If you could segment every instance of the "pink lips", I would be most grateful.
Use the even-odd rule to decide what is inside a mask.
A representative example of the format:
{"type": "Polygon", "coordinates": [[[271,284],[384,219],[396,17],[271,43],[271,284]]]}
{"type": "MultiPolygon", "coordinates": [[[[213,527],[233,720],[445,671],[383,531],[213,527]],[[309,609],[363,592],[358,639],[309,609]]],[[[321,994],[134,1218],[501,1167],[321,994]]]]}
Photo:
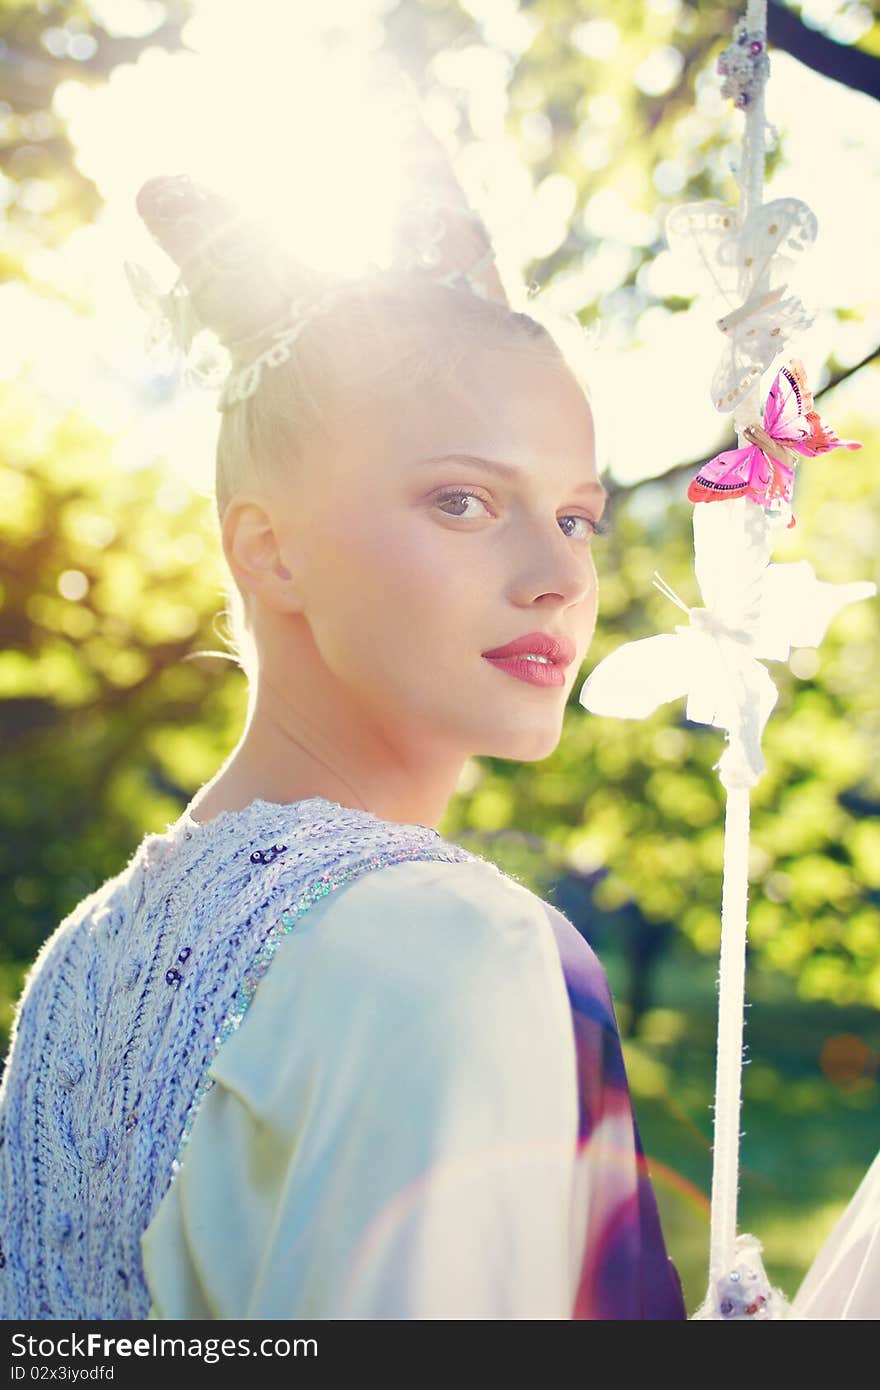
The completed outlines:
{"type": "Polygon", "coordinates": [[[481,654],[499,669],[519,680],[538,686],[564,687],[566,679],[563,669],[573,661],[575,654],[573,643],[566,637],[556,638],[542,632],[534,632],[518,638],[504,646],[481,654]],[[546,657],[546,661],[540,662],[526,659],[530,654],[546,657]]]}
{"type": "Polygon", "coordinates": [[[533,632],[514,640],[504,646],[481,653],[485,658],[502,658],[533,654],[547,657],[559,667],[570,665],[576,656],[574,645],[566,636],[553,637],[541,632],[533,632]]]}

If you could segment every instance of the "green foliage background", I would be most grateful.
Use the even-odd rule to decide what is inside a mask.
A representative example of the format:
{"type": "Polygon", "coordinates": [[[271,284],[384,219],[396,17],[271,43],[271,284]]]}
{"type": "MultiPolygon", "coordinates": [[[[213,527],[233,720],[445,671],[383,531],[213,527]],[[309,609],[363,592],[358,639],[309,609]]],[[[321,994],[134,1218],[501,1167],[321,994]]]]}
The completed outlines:
{"type": "MultiPolygon", "coordinates": [[[[113,468],[113,441],[82,410],[57,410],[27,373],[0,382],[0,913],[0,1028],[7,1029],[24,970],[42,940],[79,900],[122,867],[146,831],[164,827],[221,762],[240,734],[245,706],[244,677],[230,662],[197,653],[216,648],[223,570],[210,502],[170,479],[165,458],[135,472],[113,468]]],[[[745,1081],[742,1223],[765,1240],[772,1273],[792,1290],[876,1151],[880,984],[880,805],[877,602],[854,604],[837,618],[811,667],[771,666],[781,694],[763,743],[768,770],[752,795],[749,1057],[745,1081]]],[[[722,749],[720,733],[686,723],[678,705],[639,723],[589,717],[576,701],[577,681],[559,748],[540,765],[475,759],[440,828],[448,838],[473,845],[569,912],[606,962],[624,1027],[631,1082],[670,1240],[692,1307],[704,1291],[716,989],[724,796],[712,769],[722,749]]],[[[588,96],[598,90],[616,95],[624,115],[611,134],[616,174],[625,169],[634,205],[655,208],[654,165],[676,144],[686,150],[695,80],[725,42],[737,10],[721,5],[648,10],[644,5],[537,0],[524,6],[541,28],[510,74],[510,126],[524,131],[536,111],[548,119],[553,136],[530,155],[534,176],[566,172],[584,203],[603,182],[576,155],[588,96]],[[661,97],[648,97],[631,82],[632,69],[659,43],[675,44],[684,56],[680,82],[661,97]],[[571,41],[577,22],[612,15],[623,37],[613,65],[599,65],[571,41]]],[[[27,283],[26,248],[62,245],[70,231],[93,218],[100,203],[51,107],[55,85],[66,76],[99,82],[150,42],[177,46],[188,6],[168,3],[160,30],[143,39],[109,36],[84,4],[39,5],[0,0],[0,40],[10,61],[0,116],[0,166],[7,180],[0,278],[27,283]],[[95,51],[81,59],[49,55],[40,35],[66,24],[69,34],[94,35],[95,51]],[[32,180],[49,180],[58,195],[50,211],[36,214],[16,195],[32,180]]],[[[678,618],[650,583],[657,567],[687,602],[698,602],[692,566],[691,509],[680,472],[614,492],[611,535],[596,541],[602,609],[589,666],[624,641],[669,628],[678,618]]],[[[842,436],[863,440],[863,453],[801,469],[796,518],[775,559],[809,558],[822,579],[879,578],[880,518],[874,487],[880,444],[878,421],[843,409],[844,394],[831,392],[819,403],[842,436]]],[[[478,7],[420,1],[387,8],[388,43],[418,79],[441,48],[479,40],[478,7]]],[[[732,125],[690,144],[688,185],[675,200],[735,195],[718,154],[732,125]]],[[[543,284],[595,248],[580,225],[559,249],[526,272],[543,284]]],[[[619,288],[631,287],[657,244],[643,246],[619,288]]],[[[876,23],[857,45],[864,56],[880,53],[876,23]]],[[[580,314],[585,325],[601,309],[598,299],[580,314]]],[[[33,293],[61,294],[43,281],[33,293]]]]}

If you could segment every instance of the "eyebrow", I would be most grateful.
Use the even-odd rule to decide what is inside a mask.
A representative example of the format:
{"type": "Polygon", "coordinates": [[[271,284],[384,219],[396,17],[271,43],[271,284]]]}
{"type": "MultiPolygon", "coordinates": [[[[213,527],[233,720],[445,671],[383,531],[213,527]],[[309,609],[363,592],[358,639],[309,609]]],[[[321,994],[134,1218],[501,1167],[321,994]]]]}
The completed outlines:
{"type": "MultiPolygon", "coordinates": [[[[454,453],[446,455],[433,456],[417,460],[417,465],[430,465],[442,462],[458,460],[504,477],[516,480],[524,477],[524,470],[500,461],[464,453],[454,453]]],[[[600,482],[590,480],[575,485],[575,491],[590,494],[600,501],[603,506],[607,503],[609,494],[600,482]]]]}

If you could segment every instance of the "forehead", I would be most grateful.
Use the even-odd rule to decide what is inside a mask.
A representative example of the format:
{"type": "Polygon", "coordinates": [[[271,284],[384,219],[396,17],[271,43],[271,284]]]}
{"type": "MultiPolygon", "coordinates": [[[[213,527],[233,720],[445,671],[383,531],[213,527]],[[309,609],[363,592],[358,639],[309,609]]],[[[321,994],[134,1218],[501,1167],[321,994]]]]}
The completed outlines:
{"type": "Polygon", "coordinates": [[[407,387],[405,370],[396,381],[393,368],[384,370],[379,381],[349,397],[343,450],[354,447],[362,459],[365,449],[388,462],[403,463],[429,455],[467,453],[503,459],[536,473],[552,462],[588,470],[595,465],[595,439],[593,417],[585,392],[561,356],[519,335],[514,346],[482,346],[464,350],[439,343],[436,361],[407,387]]]}

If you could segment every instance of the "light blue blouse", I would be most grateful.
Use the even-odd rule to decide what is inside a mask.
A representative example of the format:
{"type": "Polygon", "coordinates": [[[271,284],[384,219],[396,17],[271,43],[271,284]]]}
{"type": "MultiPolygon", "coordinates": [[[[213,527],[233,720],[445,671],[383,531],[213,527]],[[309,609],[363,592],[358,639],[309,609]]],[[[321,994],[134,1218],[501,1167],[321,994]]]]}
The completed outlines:
{"type": "Polygon", "coordinates": [[[202,1101],[178,1172],[140,1241],[151,1300],[149,1318],[570,1319],[590,1197],[589,1151],[577,1164],[577,1075],[570,1008],[547,903],[483,863],[402,862],[356,880],[311,908],[279,948],[237,1032],[225,1043],[209,1070],[216,1082],[202,1101]]]}

